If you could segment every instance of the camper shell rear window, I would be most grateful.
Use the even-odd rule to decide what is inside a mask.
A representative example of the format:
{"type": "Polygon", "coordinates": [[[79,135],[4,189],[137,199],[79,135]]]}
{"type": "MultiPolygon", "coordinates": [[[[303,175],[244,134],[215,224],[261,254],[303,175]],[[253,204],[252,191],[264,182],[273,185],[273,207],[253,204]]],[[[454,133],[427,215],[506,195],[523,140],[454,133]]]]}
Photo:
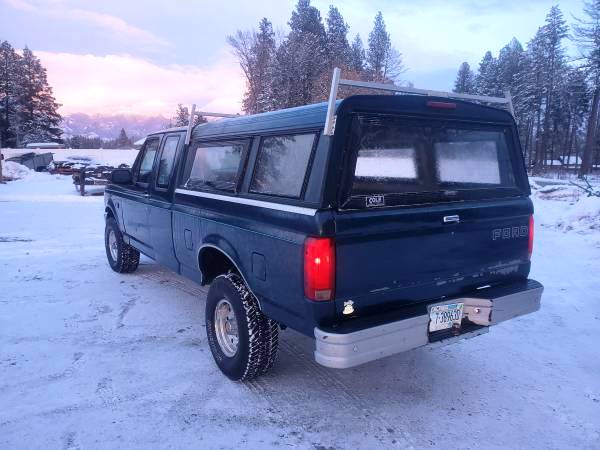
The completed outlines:
{"type": "Polygon", "coordinates": [[[411,118],[392,115],[357,115],[352,118],[349,171],[342,203],[342,208],[357,209],[369,207],[493,198],[521,195],[524,191],[519,186],[515,171],[518,161],[513,143],[512,130],[509,126],[463,122],[451,120],[411,118]]]}

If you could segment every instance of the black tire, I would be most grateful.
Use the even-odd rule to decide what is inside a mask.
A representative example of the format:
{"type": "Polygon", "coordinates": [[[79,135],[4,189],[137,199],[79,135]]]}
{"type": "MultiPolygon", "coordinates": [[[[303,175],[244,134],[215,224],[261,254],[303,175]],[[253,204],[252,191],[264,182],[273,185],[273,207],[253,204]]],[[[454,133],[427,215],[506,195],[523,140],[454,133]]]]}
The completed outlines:
{"type": "Polygon", "coordinates": [[[107,257],[110,266],[115,272],[122,273],[130,273],[135,271],[139,264],[140,255],[139,251],[124,242],[122,234],[114,218],[110,217],[106,220],[105,235],[105,245],[107,257]],[[114,257],[109,242],[111,233],[114,233],[116,249],[115,248],[116,254],[114,257]]]}
{"type": "Polygon", "coordinates": [[[205,318],[207,335],[210,348],[215,361],[220,370],[230,379],[236,381],[247,381],[267,372],[273,366],[277,354],[279,331],[278,324],[264,315],[260,310],[258,302],[239,275],[234,273],[217,276],[213,281],[207,295],[205,318]],[[215,324],[215,310],[222,299],[226,300],[232,307],[237,325],[238,335],[237,351],[231,356],[226,355],[218,340],[215,324]]]}

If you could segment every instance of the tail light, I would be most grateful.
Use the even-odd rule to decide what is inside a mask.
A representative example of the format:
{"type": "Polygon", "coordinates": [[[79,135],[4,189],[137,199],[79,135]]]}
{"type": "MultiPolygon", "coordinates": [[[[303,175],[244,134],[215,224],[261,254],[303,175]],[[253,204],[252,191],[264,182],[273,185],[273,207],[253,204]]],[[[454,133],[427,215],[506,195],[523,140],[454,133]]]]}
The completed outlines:
{"type": "Polygon", "coordinates": [[[528,254],[530,260],[531,258],[533,249],[534,233],[534,218],[532,214],[529,218],[529,233],[528,250],[528,254]]]}
{"type": "Polygon", "coordinates": [[[335,241],[331,238],[307,238],[305,242],[304,257],[304,282],[305,296],[311,300],[320,301],[325,301],[332,300],[334,296],[335,280],[335,241]]]}

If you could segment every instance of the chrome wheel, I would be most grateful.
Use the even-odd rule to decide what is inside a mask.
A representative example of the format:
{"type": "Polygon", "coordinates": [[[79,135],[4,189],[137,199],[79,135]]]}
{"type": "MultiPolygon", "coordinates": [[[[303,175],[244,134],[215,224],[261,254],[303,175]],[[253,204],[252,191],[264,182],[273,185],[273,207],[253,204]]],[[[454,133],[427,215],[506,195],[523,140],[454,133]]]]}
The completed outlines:
{"type": "Polygon", "coordinates": [[[219,301],[215,309],[214,320],[215,334],[220,348],[227,357],[232,357],[237,353],[239,338],[237,323],[233,308],[230,302],[224,298],[219,301]]]}
{"type": "Polygon", "coordinates": [[[109,250],[112,258],[115,262],[118,260],[118,244],[115,232],[111,229],[109,232],[108,241],[109,250]]]}

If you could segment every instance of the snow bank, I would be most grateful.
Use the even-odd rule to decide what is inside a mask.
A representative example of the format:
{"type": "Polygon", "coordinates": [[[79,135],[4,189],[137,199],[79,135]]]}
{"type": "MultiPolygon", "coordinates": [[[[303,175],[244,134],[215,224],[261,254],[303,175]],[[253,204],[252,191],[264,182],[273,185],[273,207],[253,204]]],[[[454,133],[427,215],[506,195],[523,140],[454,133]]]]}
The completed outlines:
{"type": "Polygon", "coordinates": [[[572,206],[565,214],[564,217],[558,220],[557,226],[565,231],[588,232],[595,230],[600,230],[600,197],[581,197],[579,201],[572,206]]]}
{"type": "Polygon", "coordinates": [[[2,173],[3,177],[8,179],[13,180],[23,179],[35,173],[34,171],[30,169],[25,166],[15,162],[9,161],[3,161],[2,166],[2,173]]]}

